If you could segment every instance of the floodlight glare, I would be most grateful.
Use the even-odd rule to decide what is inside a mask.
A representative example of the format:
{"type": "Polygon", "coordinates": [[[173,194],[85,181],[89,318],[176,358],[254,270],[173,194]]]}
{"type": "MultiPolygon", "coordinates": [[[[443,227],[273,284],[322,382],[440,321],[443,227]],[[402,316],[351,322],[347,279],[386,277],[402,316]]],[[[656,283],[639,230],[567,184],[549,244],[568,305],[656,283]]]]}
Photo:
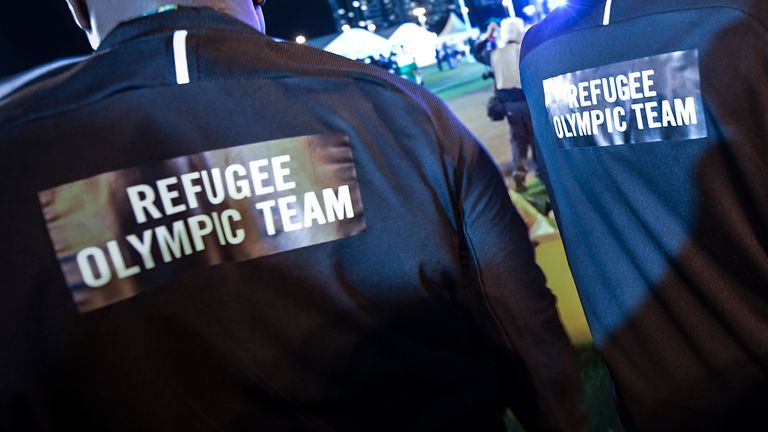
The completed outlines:
{"type": "Polygon", "coordinates": [[[528,16],[533,16],[536,12],[536,6],[534,5],[528,5],[523,8],[523,13],[528,16]]]}

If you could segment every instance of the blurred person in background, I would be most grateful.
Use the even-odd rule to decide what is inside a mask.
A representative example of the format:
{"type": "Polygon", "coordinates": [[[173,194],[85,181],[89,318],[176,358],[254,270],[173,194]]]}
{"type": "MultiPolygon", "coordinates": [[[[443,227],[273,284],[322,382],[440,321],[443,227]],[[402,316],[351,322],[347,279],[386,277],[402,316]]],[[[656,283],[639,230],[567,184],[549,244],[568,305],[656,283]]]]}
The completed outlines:
{"type": "Polygon", "coordinates": [[[533,143],[532,121],[520,78],[519,67],[520,44],[524,33],[523,21],[517,18],[508,18],[503,20],[498,28],[498,41],[496,37],[497,27],[492,23],[475,47],[476,58],[492,68],[494,79],[494,93],[496,98],[503,106],[504,112],[510,128],[510,136],[512,159],[512,175],[517,191],[522,192],[527,191],[526,180],[528,169],[528,155],[533,143]]]}

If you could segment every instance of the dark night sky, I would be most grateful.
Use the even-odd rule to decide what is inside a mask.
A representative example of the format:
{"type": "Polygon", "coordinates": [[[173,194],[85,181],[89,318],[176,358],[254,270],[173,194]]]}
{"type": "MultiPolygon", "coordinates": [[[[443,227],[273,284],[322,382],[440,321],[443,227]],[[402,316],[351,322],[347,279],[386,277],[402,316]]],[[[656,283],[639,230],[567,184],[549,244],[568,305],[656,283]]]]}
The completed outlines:
{"type": "MultiPolygon", "coordinates": [[[[90,53],[90,48],[85,37],[72,20],[65,0],[28,0],[13,2],[13,6],[3,6],[3,11],[0,15],[0,77],[4,77],[59,58],[90,53]]],[[[273,36],[291,40],[298,34],[314,37],[332,33],[335,29],[329,5],[325,0],[271,0],[265,7],[265,16],[267,23],[267,32],[273,36]]]]}
{"type": "Polygon", "coordinates": [[[264,9],[267,32],[272,36],[284,39],[293,40],[297,35],[302,34],[310,38],[329,34],[336,31],[330,7],[327,1],[323,0],[269,0],[264,9]]]}
{"type": "MultiPolygon", "coordinates": [[[[0,15],[0,78],[5,77],[44,63],[60,58],[86,54],[91,51],[86,39],[74,23],[64,0],[21,0],[8,3],[14,6],[4,6],[0,15]]],[[[292,41],[297,35],[301,34],[310,38],[333,33],[335,29],[332,13],[326,0],[269,0],[264,10],[268,35],[292,41]]],[[[494,16],[504,16],[504,10],[499,1],[496,6],[475,9],[471,12],[473,21],[483,29],[488,18],[494,16]]],[[[175,0],[167,0],[170,4],[175,0]]]]}

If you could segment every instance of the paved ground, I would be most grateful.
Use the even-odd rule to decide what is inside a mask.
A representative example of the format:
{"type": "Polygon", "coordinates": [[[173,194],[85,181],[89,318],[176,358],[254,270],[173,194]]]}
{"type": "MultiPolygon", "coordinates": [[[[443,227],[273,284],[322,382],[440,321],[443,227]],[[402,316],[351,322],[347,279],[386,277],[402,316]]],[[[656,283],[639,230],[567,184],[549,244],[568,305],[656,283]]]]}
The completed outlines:
{"type": "Polygon", "coordinates": [[[505,121],[493,122],[487,117],[485,107],[488,100],[492,93],[490,86],[447,101],[449,106],[469,129],[473,134],[485,147],[498,164],[503,165],[511,161],[511,149],[508,123],[505,121]]]}
{"type": "Polygon", "coordinates": [[[502,164],[511,161],[511,154],[509,142],[509,131],[506,121],[493,122],[488,119],[485,109],[487,100],[492,95],[492,81],[480,78],[486,67],[478,63],[461,63],[456,69],[439,72],[434,66],[423,70],[425,86],[443,99],[462,121],[487,149],[497,163],[502,164]]]}

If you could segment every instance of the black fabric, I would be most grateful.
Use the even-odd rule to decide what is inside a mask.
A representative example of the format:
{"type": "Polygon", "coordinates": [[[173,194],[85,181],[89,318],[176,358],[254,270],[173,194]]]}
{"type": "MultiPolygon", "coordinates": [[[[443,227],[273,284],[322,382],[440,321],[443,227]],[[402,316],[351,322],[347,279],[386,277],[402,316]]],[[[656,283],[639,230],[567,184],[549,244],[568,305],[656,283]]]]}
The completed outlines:
{"type": "Polygon", "coordinates": [[[534,136],[532,126],[532,122],[528,105],[525,100],[519,100],[515,102],[510,102],[506,104],[507,112],[506,116],[510,129],[510,139],[512,159],[512,175],[515,179],[518,185],[524,185],[526,175],[528,171],[528,154],[530,149],[533,144],[534,136]]]}
{"type": "Polygon", "coordinates": [[[531,107],[541,163],[547,170],[547,185],[553,199],[568,257],[593,335],[611,371],[624,420],[630,430],[645,431],[680,430],[751,430],[765,423],[763,409],[768,398],[768,248],[768,176],[768,105],[768,5],[762,1],[675,0],[660,2],[613,0],[610,25],[602,25],[605,1],[581,0],[557,11],[525,36],[521,66],[524,88],[531,107]],[[560,147],[545,102],[543,81],[569,73],[685,50],[696,50],[708,137],[700,139],[571,148],[560,147]]]}
{"type": "Polygon", "coordinates": [[[525,101],[526,99],[525,95],[522,89],[512,88],[514,89],[496,89],[495,93],[502,101],[506,103],[510,103],[522,101],[525,101]]]}
{"type": "Polygon", "coordinates": [[[503,430],[503,408],[510,405],[529,430],[579,430],[583,424],[573,354],[527,237],[527,229],[508,199],[504,184],[490,158],[439,101],[418,87],[361,64],[292,43],[276,43],[239,22],[210,10],[183,9],[136,20],[118,27],[93,56],[16,92],[0,105],[0,132],[5,168],[1,171],[0,266],[0,430],[142,430],[318,430],[351,431],[503,430]],[[365,212],[366,230],[357,236],[239,263],[226,263],[177,275],[166,285],[90,313],[78,314],[56,259],[37,195],[41,191],[102,173],[201,152],[276,139],[326,133],[344,134],[350,138],[365,212]],[[177,85],[172,43],[175,30],[186,30],[191,84],[177,85]]]}
{"type": "Polygon", "coordinates": [[[488,100],[486,109],[487,115],[491,121],[500,121],[504,119],[506,115],[506,107],[504,103],[497,95],[493,95],[488,100]]]}

